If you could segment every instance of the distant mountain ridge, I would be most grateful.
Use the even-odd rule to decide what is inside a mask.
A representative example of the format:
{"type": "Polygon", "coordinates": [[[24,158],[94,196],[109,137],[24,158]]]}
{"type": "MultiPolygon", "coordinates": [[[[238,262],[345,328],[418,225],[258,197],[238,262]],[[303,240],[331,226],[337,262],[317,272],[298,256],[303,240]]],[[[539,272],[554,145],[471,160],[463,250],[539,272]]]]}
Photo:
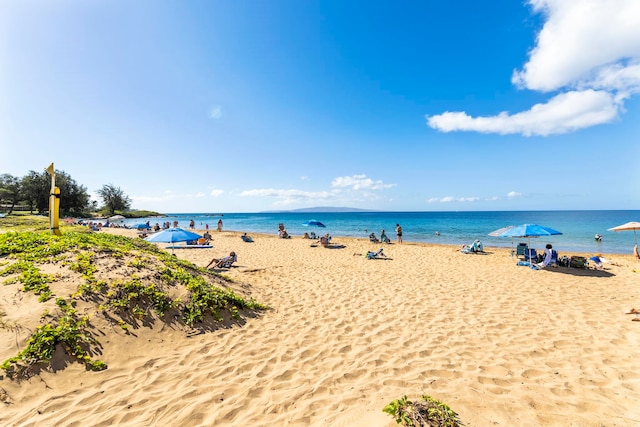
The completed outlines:
{"type": "Polygon", "coordinates": [[[304,208],[289,210],[263,211],[263,213],[328,213],[333,212],[333,213],[356,212],[376,212],[375,210],[363,209],[347,207],[312,207],[310,208],[304,208]]]}

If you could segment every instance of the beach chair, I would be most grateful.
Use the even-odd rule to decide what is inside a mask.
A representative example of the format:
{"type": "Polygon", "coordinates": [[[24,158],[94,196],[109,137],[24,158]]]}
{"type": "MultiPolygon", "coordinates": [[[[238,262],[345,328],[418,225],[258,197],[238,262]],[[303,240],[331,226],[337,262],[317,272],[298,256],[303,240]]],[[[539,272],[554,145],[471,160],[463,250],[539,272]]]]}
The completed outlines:
{"type": "MultiPolygon", "coordinates": [[[[235,252],[231,252],[228,256],[220,258],[211,268],[231,268],[234,262],[238,261],[238,257],[235,252]]],[[[209,267],[208,265],[207,268],[209,267]]]]}
{"type": "Polygon", "coordinates": [[[526,254],[528,249],[528,245],[525,243],[519,243],[516,249],[516,256],[523,256],[523,258],[526,254]]]}
{"type": "Polygon", "coordinates": [[[222,258],[215,264],[213,268],[225,268],[227,269],[232,267],[233,263],[237,261],[237,256],[233,255],[234,256],[227,256],[222,258]]]}
{"type": "Polygon", "coordinates": [[[603,260],[601,257],[597,256],[593,256],[589,258],[588,262],[593,263],[593,269],[598,270],[600,270],[604,268],[603,264],[603,260]]]}
{"type": "Polygon", "coordinates": [[[534,262],[538,262],[538,255],[536,249],[533,248],[525,250],[524,259],[527,261],[534,262]]]}

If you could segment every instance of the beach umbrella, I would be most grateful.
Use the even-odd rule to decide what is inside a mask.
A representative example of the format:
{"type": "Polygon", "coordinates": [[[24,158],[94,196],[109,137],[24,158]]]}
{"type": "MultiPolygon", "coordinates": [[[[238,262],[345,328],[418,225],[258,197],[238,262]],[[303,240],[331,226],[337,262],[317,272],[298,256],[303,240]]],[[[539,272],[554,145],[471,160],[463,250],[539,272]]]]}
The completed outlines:
{"type": "Polygon", "coordinates": [[[511,225],[510,226],[504,227],[496,230],[488,234],[490,236],[496,237],[500,237],[503,233],[511,229],[516,226],[511,225]]]}
{"type": "Polygon", "coordinates": [[[498,235],[500,237],[523,238],[527,238],[529,242],[529,259],[531,259],[531,250],[530,239],[544,236],[561,235],[561,232],[551,228],[535,224],[523,224],[516,226],[510,227],[505,231],[498,235]]]}
{"type": "MultiPolygon", "coordinates": [[[[173,243],[197,240],[202,237],[195,233],[179,228],[172,228],[170,229],[163,230],[153,234],[145,239],[146,241],[155,243],[159,242],[168,243],[173,243]]],[[[173,253],[173,247],[172,250],[173,253]]]]}
{"type": "MultiPolygon", "coordinates": [[[[492,232],[487,235],[489,236],[496,237],[500,237],[503,233],[513,228],[515,226],[511,225],[509,226],[503,227],[492,232]]],[[[514,247],[514,241],[512,237],[512,255],[513,255],[515,250],[514,247]]]]}
{"type": "Polygon", "coordinates": [[[143,229],[151,229],[151,227],[150,225],[145,223],[140,223],[142,224],[136,224],[131,227],[131,228],[140,230],[143,229]]]}
{"type": "Polygon", "coordinates": [[[640,222],[630,222],[611,228],[607,229],[610,231],[617,231],[615,232],[624,231],[628,231],[633,230],[634,234],[634,243],[637,244],[637,241],[636,230],[640,230],[640,222]]]}
{"type": "Polygon", "coordinates": [[[302,224],[305,226],[313,226],[322,228],[326,227],[322,222],[315,220],[310,220],[302,224]]]}

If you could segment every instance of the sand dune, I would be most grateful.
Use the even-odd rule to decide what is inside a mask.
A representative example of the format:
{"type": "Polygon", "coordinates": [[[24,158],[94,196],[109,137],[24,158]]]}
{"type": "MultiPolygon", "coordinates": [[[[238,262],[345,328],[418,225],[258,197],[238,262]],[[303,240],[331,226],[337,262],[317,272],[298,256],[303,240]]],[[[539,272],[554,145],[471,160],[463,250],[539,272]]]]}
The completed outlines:
{"type": "MultiPolygon", "coordinates": [[[[383,245],[389,260],[368,260],[362,255],[381,246],[361,239],[334,238],[343,249],[312,248],[309,240],[254,235],[255,243],[244,243],[236,232],[214,233],[213,249],[176,250],[176,255],[202,266],[234,249],[238,254],[238,263],[224,274],[243,284],[247,294],[272,307],[261,316],[249,319],[244,325],[192,336],[177,328],[138,329],[134,338],[116,330],[107,330],[101,340],[109,369],[94,373],[75,363],[56,373],[46,372],[19,385],[3,377],[0,387],[6,393],[0,419],[2,425],[29,426],[109,425],[162,426],[395,426],[395,421],[381,410],[387,403],[404,395],[414,398],[426,393],[450,405],[467,426],[640,426],[640,323],[624,312],[640,305],[638,262],[627,256],[611,256],[604,272],[561,268],[536,271],[518,265],[507,249],[486,248],[487,255],[464,255],[454,247],[410,243],[383,245]]],[[[18,352],[15,341],[0,346],[2,360],[18,352]]]]}

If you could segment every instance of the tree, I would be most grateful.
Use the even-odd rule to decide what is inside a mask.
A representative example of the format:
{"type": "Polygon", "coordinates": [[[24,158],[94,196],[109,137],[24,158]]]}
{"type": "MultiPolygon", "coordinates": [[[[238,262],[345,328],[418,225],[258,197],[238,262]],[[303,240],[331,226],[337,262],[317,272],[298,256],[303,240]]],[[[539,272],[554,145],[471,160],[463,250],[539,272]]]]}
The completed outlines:
{"type": "MultiPolygon", "coordinates": [[[[56,177],[55,184],[60,190],[60,213],[69,213],[73,212],[78,213],[85,212],[90,206],[89,196],[84,186],[77,184],[71,176],[63,171],[56,171],[56,177]]],[[[27,202],[31,210],[35,207],[40,214],[49,210],[49,202],[51,187],[51,176],[45,171],[39,173],[31,170],[21,181],[23,190],[21,199],[27,202]]]]}
{"type": "Polygon", "coordinates": [[[31,213],[34,208],[41,214],[48,210],[50,188],[51,186],[51,177],[45,172],[39,173],[32,170],[22,178],[22,188],[23,186],[22,200],[28,203],[31,213]]]}
{"type": "Polygon", "coordinates": [[[61,195],[60,206],[60,211],[65,214],[72,213],[80,213],[86,211],[90,205],[90,199],[85,187],[76,183],[74,179],[69,175],[63,171],[56,172],[56,185],[60,190],[61,195]]]}
{"type": "Polygon", "coordinates": [[[116,210],[124,211],[130,208],[131,204],[131,200],[120,188],[115,186],[111,184],[107,184],[97,191],[97,193],[102,199],[105,206],[109,211],[110,215],[114,214],[116,210]]]}
{"type": "Polygon", "coordinates": [[[10,205],[8,212],[8,214],[11,214],[15,206],[20,200],[22,190],[21,181],[20,179],[9,174],[2,174],[0,177],[0,202],[7,201],[10,205]]]}

